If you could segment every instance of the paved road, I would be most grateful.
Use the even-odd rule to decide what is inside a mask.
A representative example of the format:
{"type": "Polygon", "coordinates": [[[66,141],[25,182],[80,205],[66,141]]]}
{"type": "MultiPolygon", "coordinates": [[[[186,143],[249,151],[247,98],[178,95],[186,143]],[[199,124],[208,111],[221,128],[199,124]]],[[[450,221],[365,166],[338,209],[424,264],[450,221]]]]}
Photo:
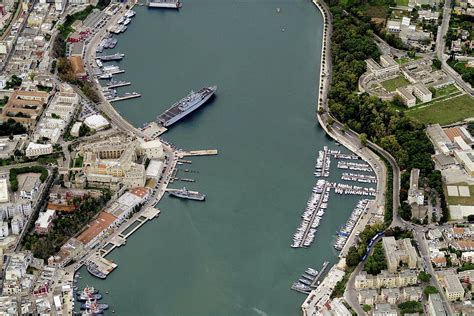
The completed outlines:
{"type": "Polygon", "coordinates": [[[445,37],[448,31],[451,14],[451,0],[446,0],[443,9],[443,18],[441,26],[439,26],[438,31],[436,43],[436,55],[442,63],[442,70],[451,76],[455,80],[456,84],[464,90],[468,94],[474,97],[474,90],[471,85],[465,82],[459,74],[455,70],[450,67],[446,61],[448,56],[444,54],[445,50],[446,42],[445,37]]]}

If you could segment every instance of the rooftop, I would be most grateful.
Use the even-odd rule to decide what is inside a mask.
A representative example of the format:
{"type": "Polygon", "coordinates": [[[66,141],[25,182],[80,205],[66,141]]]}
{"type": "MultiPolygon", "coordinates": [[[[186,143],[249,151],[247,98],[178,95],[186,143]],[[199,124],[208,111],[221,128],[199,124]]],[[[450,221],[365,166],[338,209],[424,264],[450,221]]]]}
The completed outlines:
{"type": "Polygon", "coordinates": [[[109,213],[105,212],[101,212],[97,218],[89,224],[89,227],[76,238],[81,242],[86,245],[97,236],[105,230],[116,220],[115,216],[109,213]]]}

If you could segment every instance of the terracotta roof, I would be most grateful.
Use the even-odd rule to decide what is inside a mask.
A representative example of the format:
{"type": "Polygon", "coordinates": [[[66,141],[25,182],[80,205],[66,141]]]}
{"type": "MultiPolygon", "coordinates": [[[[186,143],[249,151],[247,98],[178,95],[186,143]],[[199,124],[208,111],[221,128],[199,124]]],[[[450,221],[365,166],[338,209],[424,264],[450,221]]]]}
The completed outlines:
{"type": "Polygon", "coordinates": [[[143,187],[137,187],[129,190],[130,193],[135,195],[141,198],[142,198],[147,195],[148,191],[149,190],[143,187]]]}
{"type": "Polygon", "coordinates": [[[456,234],[464,234],[465,229],[461,227],[453,227],[453,233],[456,234]]]}
{"type": "Polygon", "coordinates": [[[447,259],[444,257],[435,257],[437,258],[433,258],[432,261],[433,263],[442,264],[447,262],[447,259]]]}
{"type": "Polygon", "coordinates": [[[454,141],[454,137],[459,136],[463,138],[466,141],[465,137],[461,130],[457,127],[453,127],[449,128],[445,128],[444,131],[451,141],[454,141]]]}
{"type": "Polygon", "coordinates": [[[90,223],[88,228],[77,237],[79,241],[86,245],[97,236],[109,227],[117,218],[113,215],[109,213],[105,212],[101,212],[97,218],[90,223]]]}

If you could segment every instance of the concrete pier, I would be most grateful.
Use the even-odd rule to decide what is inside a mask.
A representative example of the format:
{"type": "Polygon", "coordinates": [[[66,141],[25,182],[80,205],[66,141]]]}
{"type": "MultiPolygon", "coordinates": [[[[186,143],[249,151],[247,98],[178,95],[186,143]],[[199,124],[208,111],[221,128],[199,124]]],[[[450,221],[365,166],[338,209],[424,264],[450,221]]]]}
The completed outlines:
{"type": "Polygon", "coordinates": [[[197,150],[187,151],[181,152],[179,156],[180,158],[188,156],[201,156],[212,155],[216,155],[218,154],[218,150],[216,149],[211,149],[209,150],[197,150]]]}

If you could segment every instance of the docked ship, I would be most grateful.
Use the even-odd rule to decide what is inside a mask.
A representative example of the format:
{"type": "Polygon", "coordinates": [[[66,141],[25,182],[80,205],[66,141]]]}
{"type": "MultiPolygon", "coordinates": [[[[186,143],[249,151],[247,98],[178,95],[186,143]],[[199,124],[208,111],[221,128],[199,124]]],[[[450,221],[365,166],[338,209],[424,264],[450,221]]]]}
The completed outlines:
{"type": "Polygon", "coordinates": [[[214,94],[217,89],[217,86],[211,86],[209,87],[205,87],[196,92],[192,91],[184,98],[180,100],[174,104],[167,110],[157,118],[158,123],[166,127],[171,125],[200,107],[202,105],[214,94]]]}
{"type": "Polygon", "coordinates": [[[99,267],[93,262],[89,261],[86,265],[87,271],[92,275],[96,277],[101,279],[105,279],[107,275],[99,270],[99,267]]]}
{"type": "Polygon", "coordinates": [[[181,8],[182,5],[179,0],[149,0],[148,3],[148,7],[153,8],[166,8],[177,9],[181,8]]]}
{"type": "Polygon", "coordinates": [[[87,302],[83,303],[80,304],[80,309],[83,310],[89,310],[91,309],[103,311],[108,309],[109,307],[109,305],[104,303],[98,303],[95,301],[88,300],[87,302]]]}
{"type": "Polygon", "coordinates": [[[122,53],[115,53],[115,54],[104,56],[98,56],[98,58],[102,61],[109,61],[122,60],[125,55],[122,53]]]}
{"type": "Polygon", "coordinates": [[[86,287],[80,292],[76,293],[77,297],[78,298],[76,298],[78,302],[84,302],[91,299],[98,300],[102,299],[102,295],[98,293],[99,292],[92,287],[86,287]]]}
{"type": "Polygon", "coordinates": [[[195,200],[200,201],[204,201],[206,196],[206,195],[201,193],[187,190],[186,187],[181,188],[183,189],[169,191],[169,194],[176,197],[181,198],[195,200]]]}

